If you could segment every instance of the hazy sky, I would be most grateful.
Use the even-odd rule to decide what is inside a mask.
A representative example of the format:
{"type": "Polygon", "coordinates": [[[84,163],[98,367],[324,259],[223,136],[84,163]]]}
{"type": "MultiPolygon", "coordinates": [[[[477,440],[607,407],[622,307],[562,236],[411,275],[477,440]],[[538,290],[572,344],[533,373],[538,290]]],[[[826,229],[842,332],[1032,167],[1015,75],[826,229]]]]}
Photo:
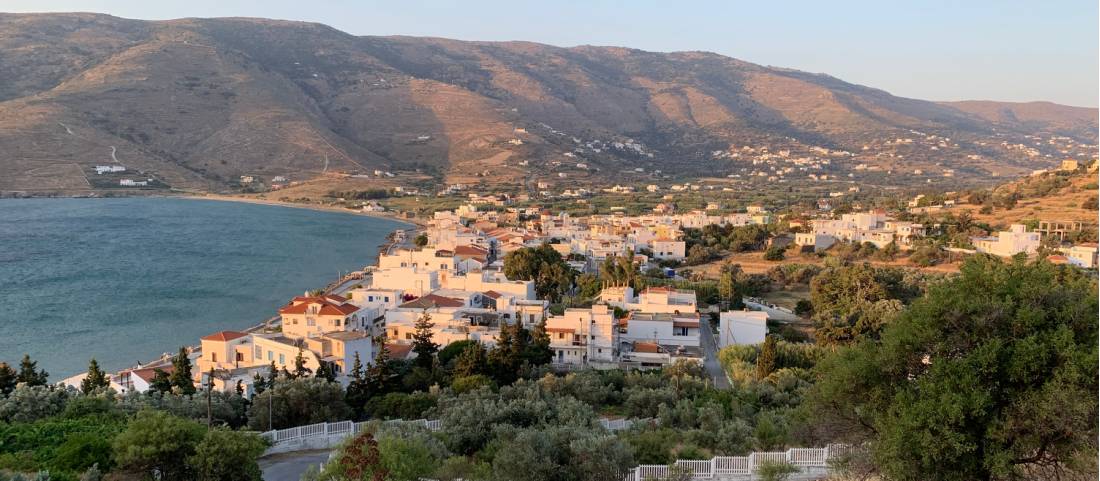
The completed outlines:
{"type": "Polygon", "coordinates": [[[56,11],[95,11],[128,18],[159,19],[186,17],[249,16],[320,22],[357,35],[414,35],[476,40],[526,40],[562,46],[589,44],[623,46],[655,51],[707,50],[757,63],[831,74],[842,79],[886,90],[898,95],[933,100],[985,99],[1015,101],[1047,100],[1072,105],[1096,107],[1100,96],[1100,59],[1097,0],[1018,1],[1014,0],[926,1],[768,0],[746,1],[543,1],[280,0],[2,0],[0,10],[11,12],[56,11]]]}

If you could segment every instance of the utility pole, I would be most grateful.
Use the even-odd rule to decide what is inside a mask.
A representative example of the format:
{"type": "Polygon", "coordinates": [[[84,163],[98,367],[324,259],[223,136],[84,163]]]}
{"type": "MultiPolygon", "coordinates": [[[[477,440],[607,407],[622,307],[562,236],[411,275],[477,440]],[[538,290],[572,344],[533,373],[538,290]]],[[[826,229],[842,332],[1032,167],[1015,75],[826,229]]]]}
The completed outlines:
{"type": "Polygon", "coordinates": [[[207,407],[208,429],[212,427],[212,393],[214,374],[214,369],[212,366],[208,375],[207,384],[207,390],[206,395],[207,407]]]}

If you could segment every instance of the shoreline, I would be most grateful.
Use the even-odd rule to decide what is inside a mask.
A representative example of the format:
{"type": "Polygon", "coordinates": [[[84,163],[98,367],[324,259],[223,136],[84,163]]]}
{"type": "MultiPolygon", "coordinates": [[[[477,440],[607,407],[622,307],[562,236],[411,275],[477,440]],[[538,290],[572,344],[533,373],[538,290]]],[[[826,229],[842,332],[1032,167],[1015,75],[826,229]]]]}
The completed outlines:
{"type": "Polygon", "coordinates": [[[230,195],[210,194],[186,194],[182,195],[165,195],[159,197],[168,198],[174,198],[231,202],[284,207],[304,209],[325,212],[332,212],[363,216],[390,220],[414,226],[418,229],[423,228],[426,224],[419,219],[407,219],[384,213],[360,211],[334,206],[307,204],[230,195]]]}
{"type": "MultiPolygon", "coordinates": [[[[229,202],[302,209],[324,212],[338,213],[389,220],[406,226],[415,232],[423,230],[427,224],[419,219],[402,219],[388,213],[358,211],[336,206],[318,205],[261,199],[239,196],[212,194],[163,194],[159,195],[129,196],[119,198],[141,197],[156,198],[169,198],[229,202]]],[[[111,374],[115,374],[129,370],[164,367],[170,364],[175,351],[166,351],[167,356],[162,356],[119,369],[111,374]]],[[[275,315],[258,322],[254,321],[244,328],[240,332],[251,333],[278,326],[279,316],[275,315]]],[[[346,275],[318,288],[330,292],[335,291],[353,279],[346,275]]],[[[392,235],[402,228],[396,228],[389,231],[386,243],[380,246],[378,256],[386,246],[392,246],[392,235]]],[[[184,344],[190,354],[201,353],[201,344],[184,344]]],[[[85,373],[79,372],[56,382],[63,383],[76,380],[85,373]]],[[[49,198],[89,198],[94,199],[107,197],[87,197],[67,196],[49,198]]]]}

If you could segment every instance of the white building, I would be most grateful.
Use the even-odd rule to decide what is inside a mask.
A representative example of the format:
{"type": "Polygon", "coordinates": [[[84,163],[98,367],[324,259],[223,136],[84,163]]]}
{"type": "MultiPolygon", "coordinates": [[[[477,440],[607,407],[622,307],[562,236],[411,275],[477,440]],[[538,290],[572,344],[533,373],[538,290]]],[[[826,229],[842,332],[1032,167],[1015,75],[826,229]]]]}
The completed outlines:
{"type": "Polygon", "coordinates": [[[1034,254],[1040,245],[1040,234],[1036,232],[1027,232],[1026,226],[1019,224],[1013,224],[1008,231],[999,232],[996,236],[986,237],[976,237],[971,239],[977,251],[1004,257],[1010,257],[1019,253],[1034,254]]]}
{"type": "Polygon", "coordinates": [[[725,347],[731,345],[758,344],[764,342],[767,332],[766,322],[768,318],[766,312],[742,310],[743,311],[729,311],[720,313],[719,328],[719,347],[725,347]]]}

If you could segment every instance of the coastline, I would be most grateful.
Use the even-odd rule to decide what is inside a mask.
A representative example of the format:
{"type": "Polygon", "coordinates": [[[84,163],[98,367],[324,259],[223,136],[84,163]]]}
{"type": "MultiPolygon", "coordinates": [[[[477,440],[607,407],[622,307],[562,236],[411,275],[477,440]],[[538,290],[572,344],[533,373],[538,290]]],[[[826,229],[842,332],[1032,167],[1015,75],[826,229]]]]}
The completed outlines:
{"type": "MultiPolygon", "coordinates": [[[[118,198],[135,197],[216,201],[305,209],[321,212],[333,212],[389,220],[402,225],[393,226],[388,230],[389,236],[379,247],[380,252],[393,245],[392,236],[398,230],[422,231],[427,225],[421,220],[401,218],[388,212],[366,212],[346,208],[339,206],[299,203],[262,199],[231,195],[183,193],[163,193],[158,195],[127,196],[118,198]]],[[[279,326],[279,316],[268,313],[260,313],[240,331],[248,333],[259,332],[279,326]]],[[[163,367],[170,364],[175,349],[167,349],[166,355],[156,356],[110,372],[115,373],[134,369],[163,367]]],[[[301,289],[322,289],[326,292],[335,292],[345,287],[355,279],[350,273],[339,278],[324,282],[320,285],[301,285],[301,289]]],[[[192,356],[201,355],[201,346],[193,339],[182,343],[192,356]]],[[[78,372],[58,382],[78,381],[85,373],[78,372]]],[[[78,196],[58,196],[52,198],[82,198],[78,196]]],[[[224,326],[223,329],[232,329],[232,326],[224,326]]]]}
{"type": "MultiPolygon", "coordinates": [[[[166,195],[160,197],[169,198],[246,203],[252,204],[305,209],[323,212],[333,212],[385,219],[413,226],[417,231],[422,229],[427,225],[417,219],[400,219],[394,216],[381,213],[357,211],[333,206],[314,205],[245,197],[213,194],[200,195],[190,194],[186,195],[166,195]]],[[[240,331],[247,333],[260,332],[279,325],[280,316],[276,315],[240,331]]],[[[172,363],[172,357],[163,356],[145,363],[140,363],[124,370],[141,368],[142,369],[164,367],[172,363]]],[[[352,279],[349,274],[323,287],[326,293],[331,293],[352,279]]],[[[197,354],[201,356],[201,345],[186,345],[190,354],[197,354]]],[[[391,235],[397,231],[391,231],[391,235]]]]}
{"type": "Polygon", "coordinates": [[[341,207],[322,205],[297,203],[232,195],[208,194],[185,194],[183,195],[165,195],[166,198],[177,198],[199,200],[222,201],[286,207],[328,212],[334,212],[355,215],[386,219],[411,225],[419,229],[425,227],[425,223],[417,218],[410,219],[398,217],[387,213],[357,211],[341,207]]]}

